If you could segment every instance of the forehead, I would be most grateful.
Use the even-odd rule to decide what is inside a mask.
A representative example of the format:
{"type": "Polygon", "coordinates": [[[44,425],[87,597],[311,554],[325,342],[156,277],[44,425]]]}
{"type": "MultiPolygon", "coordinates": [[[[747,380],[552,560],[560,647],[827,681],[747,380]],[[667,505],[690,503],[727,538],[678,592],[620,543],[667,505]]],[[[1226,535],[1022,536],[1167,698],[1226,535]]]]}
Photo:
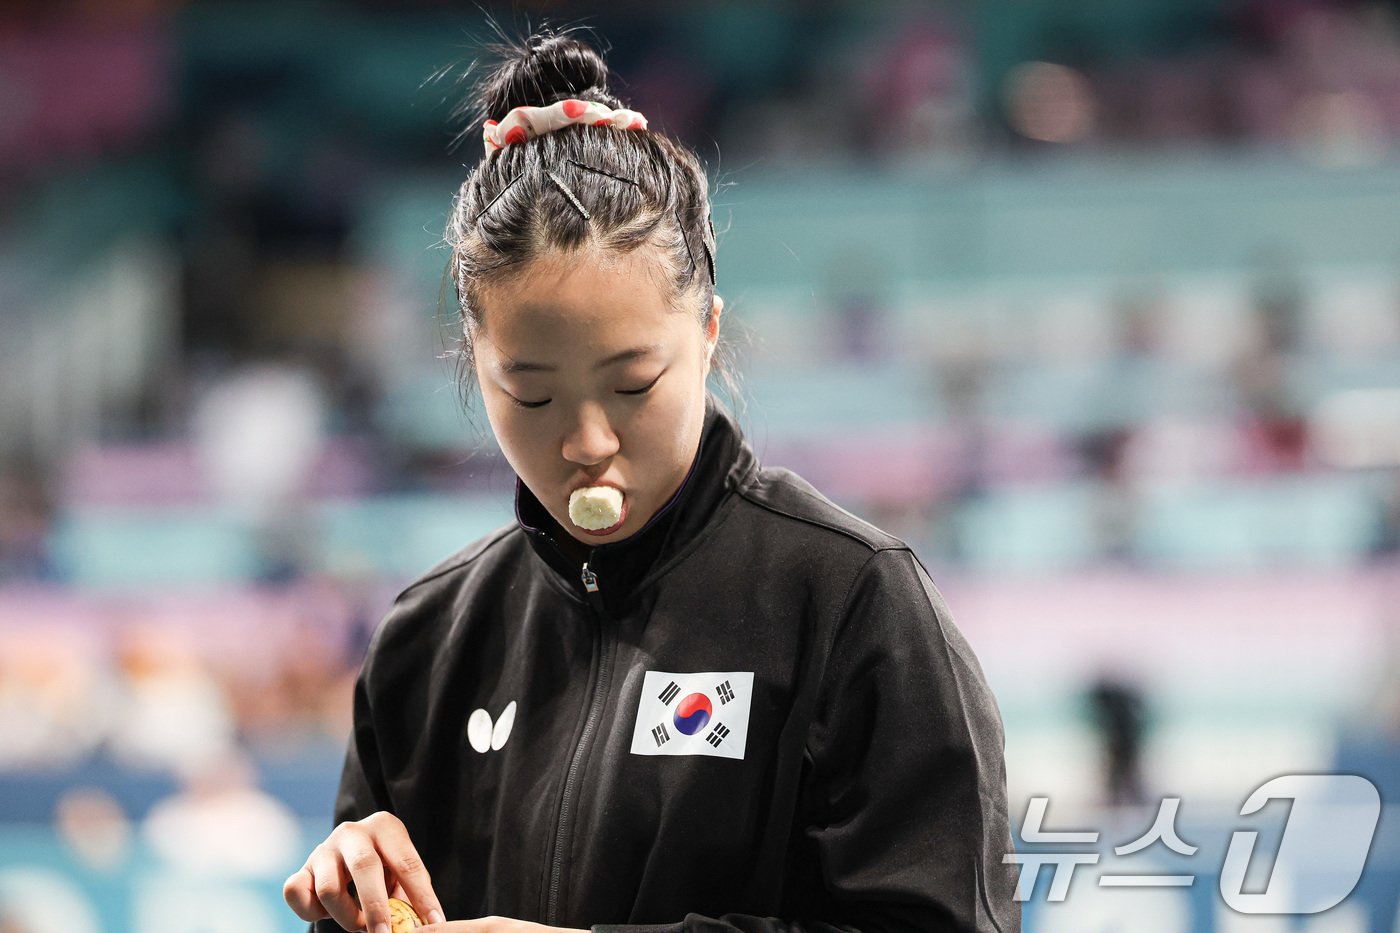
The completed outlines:
{"type": "Polygon", "coordinates": [[[584,249],[567,253],[553,253],[534,261],[503,283],[482,291],[481,323],[490,343],[504,356],[529,360],[545,355],[603,356],[640,344],[665,344],[678,338],[685,329],[699,330],[687,316],[675,311],[665,274],[643,248],[624,254],[584,249]]]}

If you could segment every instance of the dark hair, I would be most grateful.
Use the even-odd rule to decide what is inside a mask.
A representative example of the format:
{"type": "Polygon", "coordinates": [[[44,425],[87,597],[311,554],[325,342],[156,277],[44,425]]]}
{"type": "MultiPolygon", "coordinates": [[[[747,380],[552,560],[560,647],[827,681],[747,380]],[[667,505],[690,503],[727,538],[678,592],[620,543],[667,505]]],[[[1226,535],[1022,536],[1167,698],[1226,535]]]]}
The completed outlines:
{"type": "MultiPolygon", "coordinates": [[[[533,260],[551,251],[567,251],[589,244],[626,253],[648,243],[659,248],[675,308],[692,312],[702,328],[710,317],[714,288],[715,243],[707,178],[695,153],[656,129],[636,130],[577,124],[487,153],[458,189],[446,233],[462,330],[460,360],[468,375],[474,364],[471,329],[481,324],[481,292],[507,280],[533,260]]],[[[476,87],[467,136],[486,119],[500,121],[517,105],[545,106],[570,98],[622,108],[626,105],[609,91],[607,66],[599,53],[567,31],[538,33],[521,45],[507,41],[492,47],[502,60],[476,87]]],[[[735,400],[739,392],[725,353],[717,346],[712,364],[735,400]]]]}

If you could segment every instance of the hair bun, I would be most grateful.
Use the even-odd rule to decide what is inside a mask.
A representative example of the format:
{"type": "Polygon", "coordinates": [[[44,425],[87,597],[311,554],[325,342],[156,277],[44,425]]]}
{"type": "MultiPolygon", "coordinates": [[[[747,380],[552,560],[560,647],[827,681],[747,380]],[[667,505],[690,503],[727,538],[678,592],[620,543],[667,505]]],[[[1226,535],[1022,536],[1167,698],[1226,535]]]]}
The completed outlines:
{"type": "Polygon", "coordinates": [[[623,104],[607,90],[608,67],[601,55],[590,46],[563,32],[534,36],[524,45],[510,45],[500,49],[504,53],[502,62],[481,86],[480,97],[483,111],[487,119],[500,120],[516,106],[545,106],[570,97],[598,101],[616,109],[623,104]]]}

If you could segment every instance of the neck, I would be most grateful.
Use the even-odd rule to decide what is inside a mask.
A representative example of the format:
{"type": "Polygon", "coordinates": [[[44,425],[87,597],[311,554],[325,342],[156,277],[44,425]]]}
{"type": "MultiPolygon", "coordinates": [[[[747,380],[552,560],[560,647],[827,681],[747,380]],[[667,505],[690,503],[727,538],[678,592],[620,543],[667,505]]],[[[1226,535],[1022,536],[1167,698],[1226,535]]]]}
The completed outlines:
{"type": "Polygon", "coordinates": [[[581,566],[588,558],[592,550],[592,546],[579,541],[565,530],[561,529],[562,534],[556,543],[563,553],[581,566]]]}

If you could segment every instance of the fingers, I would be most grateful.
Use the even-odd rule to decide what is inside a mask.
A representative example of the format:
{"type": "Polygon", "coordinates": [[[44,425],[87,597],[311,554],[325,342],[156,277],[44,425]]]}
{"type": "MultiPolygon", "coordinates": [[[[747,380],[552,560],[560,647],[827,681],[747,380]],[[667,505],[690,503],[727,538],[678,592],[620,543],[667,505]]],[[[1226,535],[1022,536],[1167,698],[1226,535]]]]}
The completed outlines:
{"type": "Polygon", "coordinates": [[[289,877],[284,884],[283,892],[285,901],[301,920],[312,921],[326,918],[330,915],[325,911],[315,893],[314,886],[315,879],[308,864],[289,877]]]}
{"type": "Polygon", "coordinates": [[[347,929],[365,929],[373,933],[378,933],[376,928],[380,923],[387,927],[391,922],[388,900],[387,866],[382,858],[374,837],[360,824],[350,824],[353,829],[348,829],[342,834],[338,851],[339,863],[347,871],[354,886],[354,896],[349,899],[351,912],[347,915],[358,922],[359,926],[350,925],[335,917],[347,929]]]}
{"type": "Polygon", "coordinates": [[[288,878],[284,885],[284,899],[301,920],[313,921],[328,918],[334,919],[343,929],[358,930],[363,928],[363,916],[354,897],[349,876],[338,863],[332,851],[323,843],[312,854],[303,868],[288,878]]]}
{"type": "Polygon", "coordinates": [[[380,811],[360,821],[342,823],[313,851],[304,867],[284,882],[284,899],[300,919],[311,921],[329,917],[348,930],[368,930],[374,933],[378,924],[390,924],[389,892],[411,904],[427,922],[441,922],[444,915],[426,870],[401,821],[392,814],[380,811]]]}
{"type": "Polygon", "coordinates": [[[329,840],[312,853],[311,870],[315,879],[314,889],[318,899],[330,917],[346,930],[365,930],[371,928],[357,898],[357,886],[342,849],[332,846],[329,840]]]}
{"type": "MultiPolygon", "coordinates": [[[[412,905],[417,913],[428,923],[441,922],[445,916],[440,903],[432,887],[429,875],[409,837],[406,829],[397,818],[385,813],[382,820],[376,821],[375,836],[387,875],[395,879],[403,893],[402,899],[412,905]]],[[[361,888],[361,904],[374,917],[361,888]]],[[[387,896],[384,907],[384,917],[388,919],[387,896]]],[[[376,814],[368,820],[373,820],[382,814],[376,814]]]]}

